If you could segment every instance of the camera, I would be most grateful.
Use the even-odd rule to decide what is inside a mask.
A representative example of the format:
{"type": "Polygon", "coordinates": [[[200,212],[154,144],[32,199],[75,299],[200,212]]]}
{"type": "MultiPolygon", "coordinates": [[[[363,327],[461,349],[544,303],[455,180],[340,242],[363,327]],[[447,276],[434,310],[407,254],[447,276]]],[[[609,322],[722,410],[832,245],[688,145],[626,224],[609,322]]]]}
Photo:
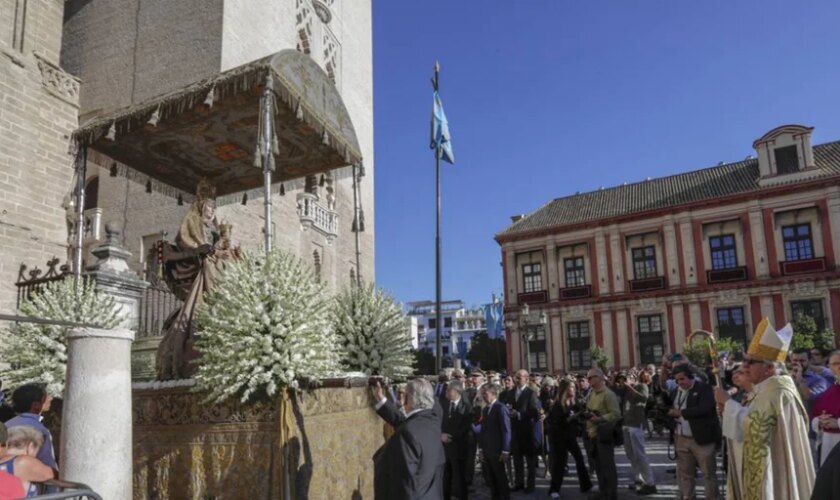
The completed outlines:
{"type": "Polygon", "coordinates": [[[375,375],[368,378],[368,385],[371,387],[376,387],[378,383],[383,389],[386,385],[386,381],[385,377],[377,375],[375,375]]]}

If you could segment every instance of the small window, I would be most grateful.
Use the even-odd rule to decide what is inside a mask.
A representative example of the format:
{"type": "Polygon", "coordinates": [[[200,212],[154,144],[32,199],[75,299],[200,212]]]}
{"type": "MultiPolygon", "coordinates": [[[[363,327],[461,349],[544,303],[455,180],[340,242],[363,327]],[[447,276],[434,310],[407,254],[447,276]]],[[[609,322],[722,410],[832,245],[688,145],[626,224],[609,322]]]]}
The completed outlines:
{"type": "Polygon", "coordinates": [[[452,326],[452,318],[450,317],[445,317],[444,320],[444,328],[451,328],[452,326]]]}
{"type": "Polygon", "coordinates": [[[321,275],[322,269],[320,253],[316,249],[313,252],[313,265],[315,277],[316,281],[321,282],[321,275]]]}
{"type": "Polygon", "coordinates": [[[810,223],[805,223],[782,227],[782,232],[785,256],[785,261],[792,261],[813,259],[814,257],[811,228],[810,223]]]}
{"type": "Polygon", "coordinates": [[[632,255],[634,270],[634,278],[638,280],[657,277],[656,250],[654,246],[645,246],[647,247],[636,248],[632,249],[632,255]]]}
{"type": "Polygon", "coordinates": [[[431,329],[436,329],[437,325],[436,318],[429,318],[428,321],[428,328],[431,329]]]}
{"type": "Polygon", "coordinates": [[[731,269],[738,266],[735,239],[734,234],[725,234],[727,235],[713,236],[709,238],[709,243],[713,270],[718,270],[731,269]]]}
{"type": "Polygon", "coordinates": [[[799,171],[798,151],[797,145],[785,146],[774,150],[777,172],[779,174],[787,174],[799,171]]]}
{"type": "Polygon", "coordinates": [[[567,288],[584,286],[585,282],[584,257],[573,257],[564,259],[565,280],[567,288]]]}
{"type": "Polygon", "coordinates": [[[537,263],[533,264],[524,264],[522,267],[523,271],[524,291],[526,293],[535,292],[543,290],[541,279],[541,264],[537,263]]]}
{"type": "Polygon", "coordinates": [[[719,338],[730,338],[738,342],[743,346],[746,346],[747,334],[746,325],[744,319],[744,307],[733,307],[731,308],[721,308],[716,310],[717,315],[718,333],[719,338]]]}

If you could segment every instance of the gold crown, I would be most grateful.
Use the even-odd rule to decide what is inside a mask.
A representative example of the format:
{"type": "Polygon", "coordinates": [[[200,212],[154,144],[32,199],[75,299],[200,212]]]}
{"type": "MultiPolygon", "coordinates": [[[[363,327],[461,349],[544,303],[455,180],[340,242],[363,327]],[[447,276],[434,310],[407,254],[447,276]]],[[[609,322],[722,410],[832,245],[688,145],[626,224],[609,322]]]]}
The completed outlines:
{"type": "Polygon", "coordinates": [[[206,177],[199,180],[196,189],[196,197],[198,201],[201,201],[211,199],[215,199],[216,195],[216,189],[206,177]]]}

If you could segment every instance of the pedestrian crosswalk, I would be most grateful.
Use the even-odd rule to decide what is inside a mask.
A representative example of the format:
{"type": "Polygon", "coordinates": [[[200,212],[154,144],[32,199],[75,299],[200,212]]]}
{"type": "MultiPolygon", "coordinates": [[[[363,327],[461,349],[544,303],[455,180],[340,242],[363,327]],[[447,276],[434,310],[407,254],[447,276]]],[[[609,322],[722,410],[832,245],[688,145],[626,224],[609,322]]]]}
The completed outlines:
{"type": "MultiPolygon", "coordinates": [[[[647,440],[646,450],[657,484],[657,493],[641,496],[627,487],[633,482],[631,468],[623,447],[616,447],[615,454],[619,484],[619,499],[670,499],[681,498],[675,472],[676,465],[674,449],[664,437],[654,437],[647,440]]],[[[597,486],[589,493],[581,493],[573,461],[570,460],[570,466],[564,478],[560,496],[565,500],[587,499],[593,492],[597,492],[597,486]]],[[[542,458],[537,472],[536,491],[527,495],[519,491],[511,494],[511,499],[548,499],[548,491],[551,480],[550,475],[546,473],[542,458]]],[[[489,488],[484,486],[480,471],[475,474],[475,483],[471,491],[470,500],[491,500],[489,488]]],[[[722,466],[722,458],[718,454],[717,471],[720,499],[725,492],[725,472],[722,466]]],[[[696,498],[705,499],[702,479],[698,473],[696,484],[696,498]]],[[[592,482],[597,485],[594,473],[592,482]]]]}

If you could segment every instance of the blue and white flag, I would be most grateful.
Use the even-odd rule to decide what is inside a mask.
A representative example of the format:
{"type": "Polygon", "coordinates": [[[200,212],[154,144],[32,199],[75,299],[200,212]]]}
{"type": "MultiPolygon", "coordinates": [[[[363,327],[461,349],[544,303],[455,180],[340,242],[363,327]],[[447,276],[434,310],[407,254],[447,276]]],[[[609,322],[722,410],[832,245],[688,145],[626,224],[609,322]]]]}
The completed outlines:
{"type": "Polygon", "coordinates": [[[431,123],[431,143],[430,147],[436,151],[440,158],[449,163],[454,165],[454,157],[448,125],[448,123],[438,91],[434,91],[433,111],[431,123]]]}
{"type": "Polygon", "coordinates": [[[484,306],[485,312],[485,322],[487,333],[490,338],[502,338],[502,334],[504,329],[503,307],[503,303],[499,302],[494,302],[484,306]]]}

